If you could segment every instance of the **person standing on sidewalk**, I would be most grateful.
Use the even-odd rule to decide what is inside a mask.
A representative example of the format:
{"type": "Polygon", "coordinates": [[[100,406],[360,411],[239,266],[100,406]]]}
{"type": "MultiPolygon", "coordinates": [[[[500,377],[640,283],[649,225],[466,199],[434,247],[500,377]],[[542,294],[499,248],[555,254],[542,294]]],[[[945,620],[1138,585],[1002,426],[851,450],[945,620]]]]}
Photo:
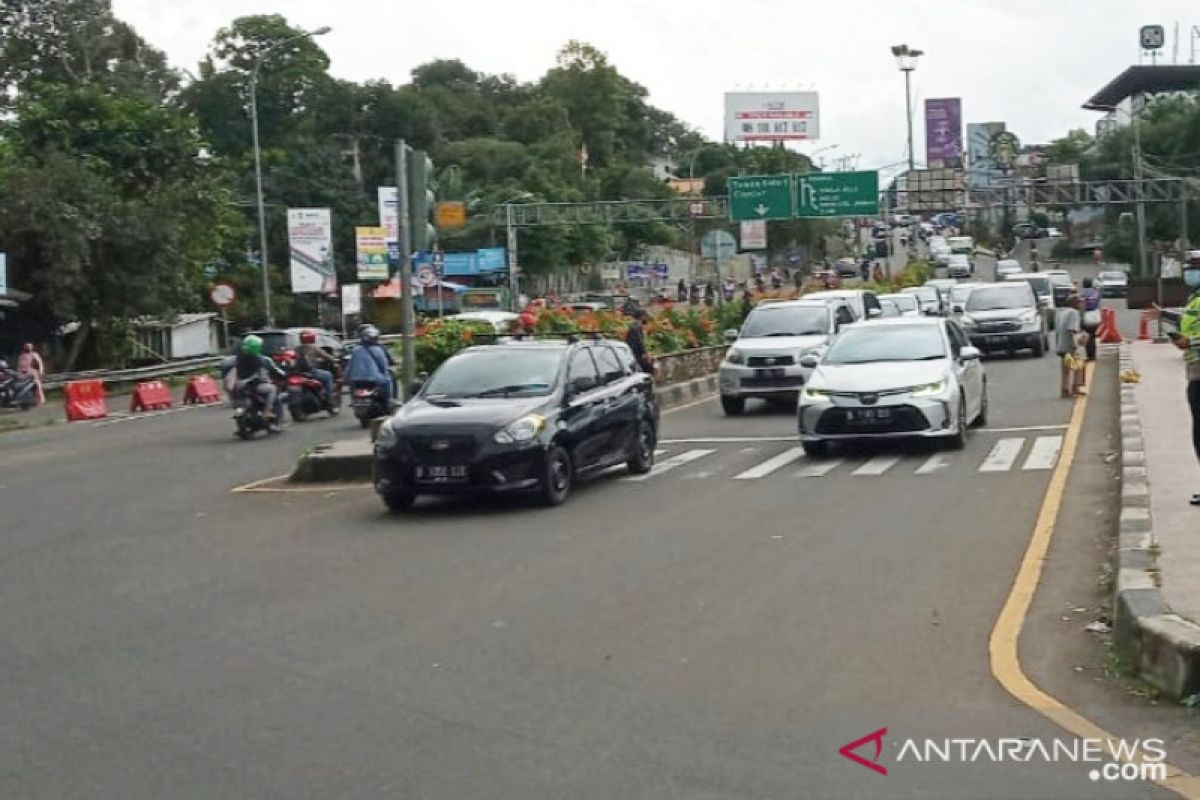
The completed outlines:
{"type": "Polygon", "coordinates": [[[1083,394],[1083,364],[1080,355],[1079,341],[1082,327],[1080,310],[1083,306],[1079,295],[1071,295],[1067,301],[1066,307],[1061,309],[1055,321],[1056,351],[1061,359],[1061,396],[1065,398],[1083,394]]]}
{"type": "MultiPolygon", "coordinates": [[[[1187,396],[1192,422],[1192,438],[1195,454],[1200,460],[1200,264],[1188,264],[1183,268],[1183,280],[1192,292],[1178,322],[1178,333],[1173,339],[1176,346],[1185,351],[1185,358],[1187,382],[1187,396]]],[[[1190,503],[1195,506],[1200,506],[1200,492],[1191,495],[1190,503]]]]}

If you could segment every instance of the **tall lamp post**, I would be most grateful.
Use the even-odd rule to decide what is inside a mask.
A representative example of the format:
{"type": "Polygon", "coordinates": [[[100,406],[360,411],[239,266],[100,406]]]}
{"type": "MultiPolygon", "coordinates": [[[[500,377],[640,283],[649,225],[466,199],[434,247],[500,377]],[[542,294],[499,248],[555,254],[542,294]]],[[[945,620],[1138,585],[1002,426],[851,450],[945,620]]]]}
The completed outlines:
{"type": "Polygon", "coordinates": [[[908,167],[910,172],[915,169],[915,156],[913,144],[913,126],[911,96],[911,73],[915,70],[918,57],[923,56],[923,51],[911,48],[905,44],[891,47],[892,53],[896,58],[899,69],[904,73],[905,80],[908,153],[908,167]]]}
{"type": "Polygon", "coordinates": [[[265,209],[262,174],[257,101],[257,87],[261,66],[271,53],[284,45],[301,39],[325,35],[331,31],[331,27],[325,26],[314,30],[301,33],[274,43],[261,50],[256,54],[249,82],[256,181],[258,227],[260,239],[260,257],[262,277],[263,302],[267,328],[274,327],[270,285],[265,218],[265,209]]]}

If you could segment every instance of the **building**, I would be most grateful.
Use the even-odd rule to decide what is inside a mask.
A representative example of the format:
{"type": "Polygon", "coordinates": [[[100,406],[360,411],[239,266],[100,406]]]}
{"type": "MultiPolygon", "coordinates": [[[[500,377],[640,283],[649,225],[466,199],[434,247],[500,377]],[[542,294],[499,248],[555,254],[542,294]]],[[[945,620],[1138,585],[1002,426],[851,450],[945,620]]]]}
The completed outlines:
{"type": "Polygon", "coordinates": [[[1105,112],[1105,116],[1096,122],[1096,133],[1097,139],[1116,127],[1128,125],[1134,114],[1140,114],[1150,100],[1162,96],[1189,93],[1200,87],[1200,65],[1169,64],[1165,65],[1142,65],[1129,67],[1097,92],[1082,106],[1086,109],[1105,112]]]}

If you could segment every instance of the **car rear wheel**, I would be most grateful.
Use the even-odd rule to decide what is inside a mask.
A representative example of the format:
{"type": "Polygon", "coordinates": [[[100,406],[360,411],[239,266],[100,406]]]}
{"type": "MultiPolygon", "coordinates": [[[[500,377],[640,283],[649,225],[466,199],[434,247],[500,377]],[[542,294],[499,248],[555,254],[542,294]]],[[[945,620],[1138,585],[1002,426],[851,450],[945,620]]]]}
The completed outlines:
{"type": "Polygon", "coordinates": [[[967,429],[967,415],[965,398],[960,394],[955,434],[947,440],[947,445],[950,450],[960,450],[964,449],[966,443],[967,429]]]}
{"type": "Polygon", "coordinates": [[[1047,347],[1046,348],[1047,343],[1044,338],[1038,338],[1031,347],[1032,355],[1038,358],[1043,357],[1046,351],[1047,347]]]}
{"type": "Polygon", "coordinates": [[[639,426],[638,435],[634,456],[627,461],[627,468],[631,474],[638,475],[649,473],[653,467],[655,458],[656,436],[654,427],[649,420],[642,420],[639,426]]]}
{"type": "Polygon", "coordinates": [[[801,443],[805,454],[810,457],[817,458],[823,458],[828,456],[830,452],[830,443],[827,441],[806,441],[801,443]]]}
{"type": "Polygon", "coordinates": [[[726,415],[733,416],[741,415],[744,411],[745,407],[745,402],[744,398],[721,395],[721,405],[723,410],[726,415]]]}
{"type": "Polygon", "coordinates": [[[548,506],[558,506],[565,502],[570,492],[573,475],[573,469],[570,456],[563,447],[555,446],[550,449],[545,459],[544,472],[541,483],[541,494],[544,504],[548,506]]]}

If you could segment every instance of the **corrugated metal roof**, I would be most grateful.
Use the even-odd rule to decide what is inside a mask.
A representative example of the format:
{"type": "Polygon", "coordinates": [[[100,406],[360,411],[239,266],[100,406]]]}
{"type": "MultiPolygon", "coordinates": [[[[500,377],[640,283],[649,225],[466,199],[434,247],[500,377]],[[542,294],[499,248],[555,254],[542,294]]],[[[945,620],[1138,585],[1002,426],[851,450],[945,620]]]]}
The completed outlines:
{"type": "Polygon", "coordinates": [[[1200,88],[1200,65],[1170,65],[1143,65],[1130,67],[1111,81],[1084,104],[1083,108],[1091,110],[1108,111],[1114,108],[1124,100],[1140,93],[1150,94],[1173,91],[1182,91],[1200,88]]]}
{"type": "Polygon", "coordinates": [[[141,327],[179,327],[215,319],[219,315],[212,312],[204,312],[202,313],[186,313],[177,315],[173,320],[169,322],[160,319],[143,317],[135,320],[135,324],[141,327]]]}

